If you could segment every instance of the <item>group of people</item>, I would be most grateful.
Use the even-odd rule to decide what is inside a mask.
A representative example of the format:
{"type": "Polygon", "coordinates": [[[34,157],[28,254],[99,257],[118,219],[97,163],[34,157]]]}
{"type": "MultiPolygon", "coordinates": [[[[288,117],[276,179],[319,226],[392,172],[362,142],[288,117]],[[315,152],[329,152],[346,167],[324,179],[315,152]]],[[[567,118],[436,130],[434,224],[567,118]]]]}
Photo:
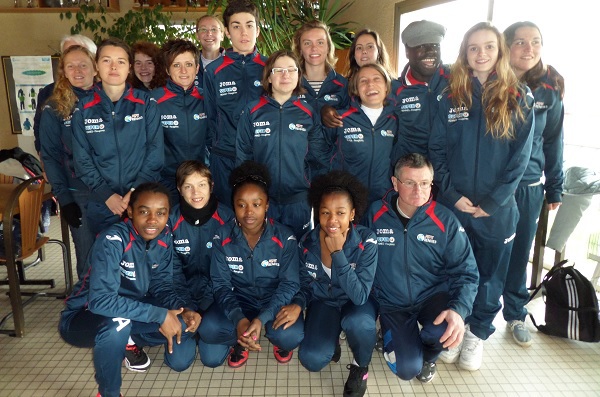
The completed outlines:
{"type": "Polygon", "coordinates": [[[100,396],[120,396],[122,361],[132,371],[146,371],[151,364],[143,346],[165,345],[164,363],[178,372],[190,367],[198,354],[205,367],[243,367],[251,352],[261,350],[261,332],[272,343],[275,360],[285,365],[297,348],[300,364],[313,372],[341,359],[340,335],[343,331],[352,354],[343,396],[364,396],[379,322],[384,356],[391,370],[402,379],[429,382],[435,377],[437,358],[474,372],[482,365],[484,341],[494,333],[493,320],[504,304],[503,314],[516,342],[525,347],[533,342],[524,322],[527,311],[526,265],[544,195],[550,209],[560,206],[563,179],[562,164],[563,78],[541,60],[542,36],[535,23],[518,21],[502,33],[485,21],[466,31],[455,63],[444,66],[440,56],[445,27],[430,21],[412,22],[401,34],[409,62],[398,79],[392,78],[387,51],[377,32],[365,28],[354,36],[345,77],[334,70],[336,59],[328,27],[319,21],[308,22],[295,33],[291,50],[279,50],[267,57],[257,51],[259,13],[251,1],[234,0],[224,9],[223,20],[207,15],[197,21],[199,48],[189,40],[173,39],[159,46],[137,42],[132,48],[117,39],[106,39],[98,47],[81,35],[63,39],[58,81],[40,92],[40,117],[36,119],[36,146],[64,217],[70,225],[76,251],[79,280],[60,317],[59,333],[69,345],[92,348],[100,396]],[[220,48],[225,33],[233,48],[220,48]]]}

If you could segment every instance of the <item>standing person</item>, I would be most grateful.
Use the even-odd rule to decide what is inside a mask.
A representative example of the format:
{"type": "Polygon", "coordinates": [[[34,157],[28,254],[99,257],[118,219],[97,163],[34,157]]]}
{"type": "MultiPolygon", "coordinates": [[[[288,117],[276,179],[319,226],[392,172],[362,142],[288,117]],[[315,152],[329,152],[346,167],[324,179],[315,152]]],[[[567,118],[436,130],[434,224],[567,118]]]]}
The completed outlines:
{"type": "Polygon", "coordinates": [[[395,146],[400,134],[399,123],[395,111],[395,107],[387,100],[391,87],[391,78],[382,66],[377,64],[366,64],[354,76],[351,85],[354,89],[352,101],[350,107],[338,111],[344,127],[324,130],[326,144],[330,146],[331,157],[329,161],[331,169],[341,169],[356,175],[369,191],[368,199],[369,203],[381,198],[391,187],[390,179],[395,146]]]}
{"type": "Polygon", "coordinates": [[[395,99],[402,133],[399,138],[399,148],[398,157],[411,153],[428,154],[428,143],[438,108],[437,98],[447,85],[448,67],[442,64],[441,55],[441,43],[444,37],[446,29],[441,25],[432,21],[420,20],[409,24],[403,31],[401,35],[402,41],[405,46],[405,52],[408,62],[401,74],[391,96],[395,99]]]}
{"type": "Polygon", "coordinates": [[[119,397],[121,384],[121,363],[124,359],[126,342],[130,336],[146,332],[160,333],[167,339],[162,341],[165,345],[165,361],[168,365],[171,353],[191,342],[200,321],[199,314],[184,308],[184,303],[175,293],[172,283],[172,263],[173,253],[171,233],[167,225],[170,207],[168,193],[165,188],[156,183],[146,183],[138,186],[129,203],[127,220],[111,226],[105,235],[100,236],[94,244],[87,261],[87,271],[89,276],[79,281],[66,301],[66,308],[62,311],[59,326],[60,335],[69,344],[78,347],[93,348],[93,358],[99,397],[119,397]],[[152,296],[156,304],[144,303],[148,295],[152,296]]]}
{"type": "Polygon", "coordinates": [[[137,185],[143,182],[158,180],[164,159],[163,132],[156,103],[147,93],[133,88],[126,83],[131,64],[131,53],[128,45],[118,39],[107,39],[99,47],[96,55],[97,69],[102,83],[94,87],[93,94],[81,99],[72,119],[73,137],[73,150],[76,174],[87,185],[91,192],[87,215],[91,231],[97,234],[106,227],[118,221],[127,207],[131,193],[137,185]]]}
{"type": "Polygon", "coordinates": [[[164,166],[161,172],[161,183],[171,191],[171,200],[176,204],[179,200],[179,194],[175,178],[177,169],[183,161],[192,160],[205,161],[207,124],[204,99],[199,90],[194,84],[194,80],[199,68],[198,60],[199,52],[197,48],[191,41],[180,39],[166,41],[161,50],[161,54],[167,66],[167,73],[169,77],[165,86],[153,90],[151,94],[156,101],[160,112],[164,136],[164,166]]]}
{"type": "Polygon", "coordinates": [[[165,67],[161,54],[160,49],[156,44],[144,41],[140,41],[133,44],[132,48],[133,58],[133,73],[130,74],[129,81],[134,88],[149,92],[153,89],[163,86],[166,82],[165,67]]]}
{"type": "Polygon", "coordinates": [[[503,292],[518,216],[514,193],[526,167],[531,153],[533,130],[533,98],[526,86],[520,85],[509,63],[509,51],[500,32],[488,22],[481,22],[470,28],[464,36],[456,62],[452,66],[448,89],[440,100],[440,106],[430,141],[430,156],[436,170],[435,181],[439,188],[439,202],[453,209],[469,237],[480,275],[480,282],[472,313],[466,320],[468,327],[462,345],[440,355],[444,362],[458,362],[461,368],[472,371],[479,370],[483,357],[483,343],[495,330],[492,323],[501,306],[499,299],[503,292]]]}
{"type": "Polygon", "coordinates": [[[55,84],[53,94],[49,99],[42,113],[40,130],[41,150],[41,155],[46,175],[52,186],[52,190],[59,203],[61,214],[69,225],[76,254],[76,269],[79,280],[84,276],[84,266],[87,255],[94,241],[95,234],[90,230],[87,217],[87,206],[90,196],[90,190],[81,179],[75,176],[73,154],[72,113],[81,97],[88,95],[94,83],[94,79],[97,73],[94,55],[86,48],[79,45],[74,45],[65,50],[59,61],[58,78],[55,84]]]}
{"type": "Polygon", "coordinates": [[[215,183],[215,194],[219,202],[232,208],[228,178],[235,164],[235,146],[238,122],[243,109],[247,103],[259,98],[263,90],[260,83],[266,58],[257,52],[256,40],[260,32],[258,25],[259,13],[255,4],[248,0],[230,0],[223,14],[224,23],[226,27],[225,32],[232,45],[223,55],[208,66],[205,73],[203,86],[206,99],[206,108],[209,125],[210,167],[215,183]]]}
{"type": "Polygon", "coordinates": [[[384,356],[392,372],[405,381],[415,378],[424,383],[430,382],[436,374],[436,361],[443,349],[457,346],[461,343],[464,332],[464,321],[471,312],[477,290],[478,280],[477,266],[466,234],[453,212],[432,200],[431,190],[433,178],[433,166],[424,156],[416,153],[403,156],[396,164],[392,181],[395,190],[389,193],[380,201],[372,204],[363,222],[377,233],[379,256],[373,291],[379,307],[379,315],[384,341],[384,356]]]}
{"type": "Polygon", "coordinates": [[[213,15],[204,15],[197,20],[196,25],[196,37],[201,47],[200,55],[198,61],[200,65],[196,78],[195,85],[199,88],[201,88],[203,83],[203,75],[206,69],[209,64],[223,55],[225,50],[221,45],[224,38],[224,34],[225,28],[222,21],[213,15]]]}
{"type": "Polygon", "coordinates": [[[510,60],[512,68],[521,82],[527,84],[533,93],[535,101],[534,109],[535,125],[531,157],[522,179],[515,193],[519,216],[508,272],[503,294],[503,315],[516,343],[527,348],[532,342],[531,336],[524,323],[527,313],[525,306],[529,299],[529,294],[526,286],[527,274],[527,266],[532,243],[537,229],[537,220],[544,201],[544,192],[549,211],[557,209],[562,202],[562,188],[564,180],[563,166],[563,128],[564,110],[562,101],[564,90],[564,79],[552,66],[544,64],[541,59],[543,47],[542,35],[538,27],[531,21],[513,23],[504,32],[504,37],[510,49],[510,60]]]}
{"type": "MultiPolygon", "coordinates": [[[[34,117],[34,122],[33,126],[34,134],[34,142],[36,153],[41,154],[41,144],[39,132],[41,125],[41,121],[42,113],[48,99],[53,93],[55,83],[51,83],[40,89],[37,98],[37,105],[34,117]]],[[[61,54],[72,45],[78,45],[86,48],[95,56],[97,48],[96,44],[92,40],[85,36],[77,34],[76,35],[64,36],[60,43],[60,50],[61,54]]]]}
{"type": "Polygon", "coordinates": [[[273,355],[279,363],[288,363],[292,357],[292,351],[303,339],[303,322],[301,317],[290,327],[273,328],[275,317],[283,305],[288,305],[299,289],[299,263],[297,241],[291,230],[266,216],[269,205],[268,197],[270,177],[265,166],[259,163],[248,161],[233,170],[230,176],[235,215],[235,219],[219,228],[214,237],[210,271],[215,302],[205,314],[199,330],[200,339],[199,344],[201,361],[208,367],[218,367],[227,359],[230,367],[238,368],[246,363],[250,351],[261,351],[259,340],[263,324],[265,328],[265,335],[274,346],[273,355]]]}
{"type": "Polygon", "coordinates": [[[299,246],[301,263],[300,277],[301,289],[290,305],[284,306],[277,315],[274,327],[290,327],[306,308],[304,338],[300,345],[298,356],[302,365],[310,371],[319,371],[332,361],[338,362],[341,354],[339,334],[343,330],[354,357],[352,363],[346,366],[350,372],[344,387],[343,396],[363,396],[367,387],[368,370],[376,340],[376,322],[377,307],[370,294],[377,263],[377,247],[374,233],[363,226],[354,225],[361,217],[367,205],[367,190],[354,175],[342,171],[334,171],[314,178],[309,193],[309,202],[317,213],[318,225],[301,239],[299,246]]]}
{"type": "Polygon", "coordinates": [[[269,217],[291,228],[298,239],[309,229],[311,222],[311,209],[306,199],[307,192],[310,185],[309,153],[314,146],[322,143],[322,132],[318,116],[306,101],[298,99],[298,95],[302,90],[300,83],[302,73],[299,68],[299,63],[292,51],[281,50],[274,53],[267,59],[263,74],[262,85],[266,94],[248,105],[240,119],[236,143],[236,164],[240,165],[247,160],[253,160],[265,164],[274,180],[269,190],[269,217]]]}

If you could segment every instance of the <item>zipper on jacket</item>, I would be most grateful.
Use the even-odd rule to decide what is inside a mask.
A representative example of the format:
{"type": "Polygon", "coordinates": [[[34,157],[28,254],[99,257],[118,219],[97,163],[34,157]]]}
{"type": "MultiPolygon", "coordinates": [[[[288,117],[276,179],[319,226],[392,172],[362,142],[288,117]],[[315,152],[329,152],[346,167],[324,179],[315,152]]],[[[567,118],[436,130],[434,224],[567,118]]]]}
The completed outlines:
{"type": "Polygon", "coordinates": [[[403,251],[404,253],[404,263],[405,271],[407,275],[406,279],[407,285],[407,290],[409,299],[409,303],[412,307],[413,302],[411,286],[410,279],[411,272],[410,271],[410,267],[408,263],[408,257],[407,246],[408,246],[407,242],[408,226],[405,226],[403,231],[404,235],[403,241],[404,247],[403,251]]]}
{"type": "Polygon", "coordinates": [[[373,125],[371,128],[371,141],[372,146],[371,151],[371,157],[369,165],[368,174],[368,182],[367,186],[370,191],[373,188],[371,184],[372,171],[373,167],[373,163],[375,156],[375,129],[373,125]]]}
{"type": "MultiPolygon", "coordinates": [[[[115,115],[115,111],[114,107],[111,113],[112,113],[112,121],[114,137],[115,137],[117,155],[119,167],[118,176],[118,187],[122,187],[123,183],[122,176],[123,165],[121,159],[121,154],[119,149],[120,147],[117,130],[116,127],[115,123],[116,123],[115,119],[116,119],[115,115]]],[[[122,192],[118,192],[119,194],[122,192]]]]}
{"type": "Polygon", "coordinates": [[[281,199],[281,179],[282,161],[282,157],[283,153],[282,150],[283,130],[282,119],[283,109],[283,105],[279,104],[279,131],[278,142],[279,148],[278,152],[279,156],[278,179],[277,199],[280,203],[281,199]]]}

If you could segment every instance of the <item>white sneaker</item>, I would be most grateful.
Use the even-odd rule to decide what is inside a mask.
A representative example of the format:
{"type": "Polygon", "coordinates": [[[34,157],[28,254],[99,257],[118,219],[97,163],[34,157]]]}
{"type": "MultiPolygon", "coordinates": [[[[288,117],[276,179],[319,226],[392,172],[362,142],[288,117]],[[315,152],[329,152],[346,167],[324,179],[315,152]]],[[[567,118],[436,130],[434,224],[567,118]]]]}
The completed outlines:
{"type": "Polygon", "coordinates": [[[524,322],[519,320],[514,320],[507,323],[507,326],[511,329],[513,338],[517,344],[523,347],[529,347],[533,343],[531,335],[524,322]]]}
{"type": "Polygon", "coordinates": [[[476,371],[480,369],[483,357],[483,340],[473,334],[470,330],[466,330],[460,354],[459,367],[469,371],[476,371]]]}
{"type": "Polygon", "coordinates": [[[439,356],[439,360],[447,364],[451,364],[455,363],[459,360],[463,343],[462,341],[458,346],[447,350],[442,351],[439,356]]]}

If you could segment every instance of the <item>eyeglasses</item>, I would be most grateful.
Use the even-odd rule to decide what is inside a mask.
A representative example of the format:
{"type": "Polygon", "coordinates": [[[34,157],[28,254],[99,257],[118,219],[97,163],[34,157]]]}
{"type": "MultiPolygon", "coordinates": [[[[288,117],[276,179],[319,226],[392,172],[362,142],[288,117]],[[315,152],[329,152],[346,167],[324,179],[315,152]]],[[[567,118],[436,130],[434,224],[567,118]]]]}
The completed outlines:
{"type": "Polygon", "coordinates": [[[410,189],[414,189],[417,185],[420,189],[425,190],[430,189],[432,185],[432,181],[428,181],[416,182],[411,180],[405,181],[401,181],[399,178],[395,177],[400,183],[410,189]]]}
{"type": "Polygon", "coordinates": [[[208,33],[209,32],[214,35],[218,34],[220,32],[220,28],[212,28],[208,29],[204,28],[199,28],[198,31],[200,34],[204,35],[208,33]]]}
{"type": "Polygon", "coordinates": [[[298,72],[298,67],[292,67],[286,68],[274,67],[276,68],[272,68],[272,74],[290,74],[298,72]]]}

